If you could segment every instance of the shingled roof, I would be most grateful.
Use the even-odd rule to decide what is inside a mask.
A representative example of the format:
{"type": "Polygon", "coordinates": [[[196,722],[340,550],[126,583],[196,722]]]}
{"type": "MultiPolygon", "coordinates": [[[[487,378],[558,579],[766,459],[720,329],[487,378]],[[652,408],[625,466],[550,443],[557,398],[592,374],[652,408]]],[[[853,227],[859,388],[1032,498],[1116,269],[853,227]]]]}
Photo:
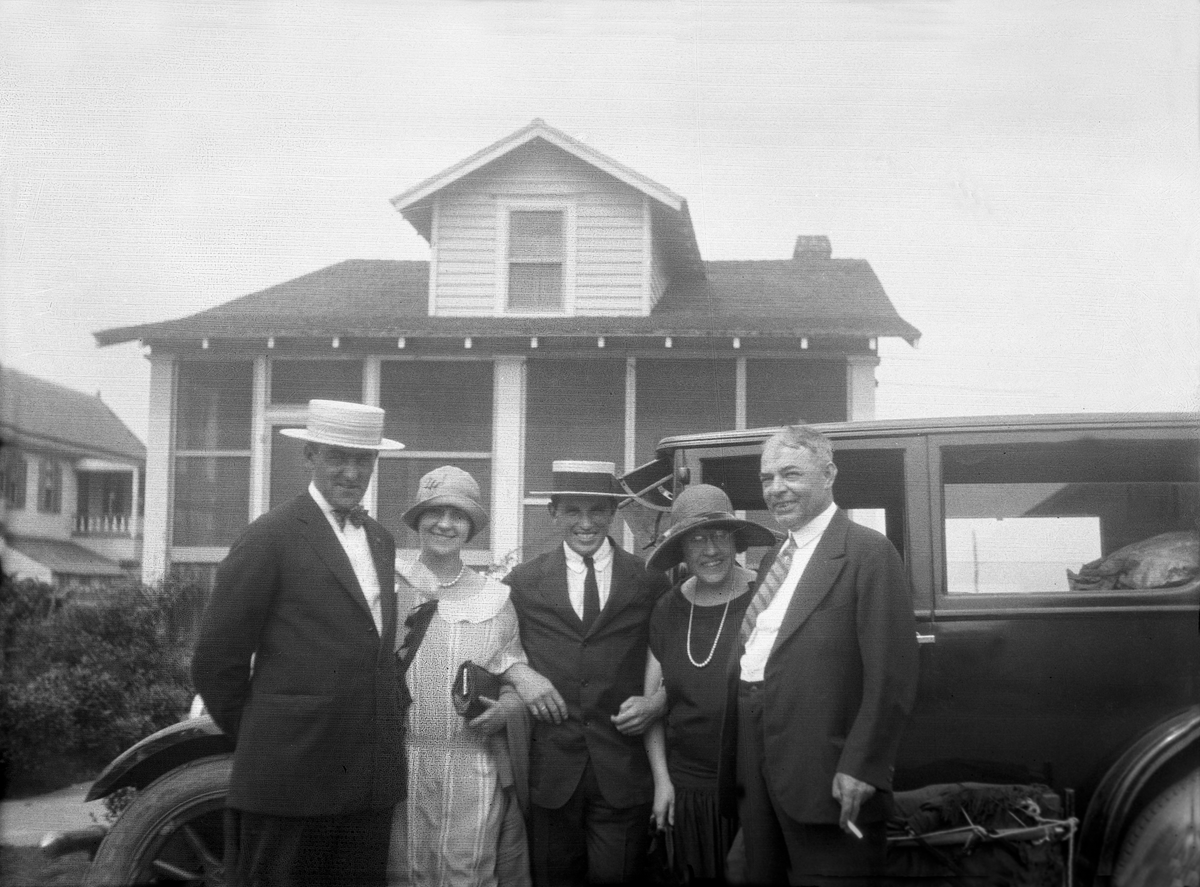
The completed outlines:
{"type": "Polygon", "coordinates": [[[234,339],[431,336],[623,336],[658,335],[896,337],[915,343],[921,333],[897,314],[870,265],[865,260],[804,257],[784,260],[704,262],[705,275],[675,281],[649,316],[500,317],[429,317],[427,261],[349,260],[245,296],[201,312],[175,320],[107,329],[94,334],[101,346],[140,339],[153,344],[193,342],[204,339],[234,339]]]}
{"type": "Polygon", "coordinates": [[[97,395],[90,395],[38,378],[8,367],[0,367],[0,437],[6,442],[32,447],[44,447],[75,456],[102,456],[145,462],[146,447],[97,395]]]}

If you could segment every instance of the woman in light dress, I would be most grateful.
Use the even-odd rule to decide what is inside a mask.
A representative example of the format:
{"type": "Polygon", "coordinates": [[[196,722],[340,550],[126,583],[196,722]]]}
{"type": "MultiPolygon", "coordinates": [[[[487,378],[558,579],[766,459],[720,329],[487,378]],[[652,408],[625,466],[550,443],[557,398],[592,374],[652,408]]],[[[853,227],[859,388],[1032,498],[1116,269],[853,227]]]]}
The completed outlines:
{"type": "Polygon", "coordinates": [[[406,750],[408,771],[407,799],[396,808],[389,865],[389,883],[417,885],[468,885],[514,887],[529,883],[527,844],[517,796],[523,787],[527,738],[524,707],[515,692],[506,689],[484,713],[468,722],[456,712],[451,700],[451,686],[462,662],[469,660],[511,682],[529,667],[519,641],[517,619],[505,585],[466,566],[460,557],[463,546],[489,522],[476,481],[466,471],[445,465],[422,477],[416,502],[404,515],[405,522],[419,534],[420,554],[413,562],[397,564],[400,607],[436,599],[438,605],[406,673],[406,683],[413,700],[407,714],[406,750]],[[510,753],[509,744],[520,746],[524,740],[526,749],[510,753]]]}

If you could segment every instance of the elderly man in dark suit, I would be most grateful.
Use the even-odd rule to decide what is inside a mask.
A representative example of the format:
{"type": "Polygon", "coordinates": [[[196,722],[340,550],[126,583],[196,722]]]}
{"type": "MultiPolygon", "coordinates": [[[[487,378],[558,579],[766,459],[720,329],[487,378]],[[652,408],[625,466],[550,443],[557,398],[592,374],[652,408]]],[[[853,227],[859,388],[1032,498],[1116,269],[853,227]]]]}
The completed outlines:
{"type": "Polygon", "coordinates": [[[747,609],[734,659],[730,664],[731,702],[736,699],[736,766],[739,812],[745,841],[746,879],[749,883],[870,884],[883,863],[894,763],[902,728],[914,700],[917,675],[917,650],[910,588],[903,561],[886,537],[854,523],[833,502],[832,490],[837,471],[828,439],[808,426],[789,426],[769,439],[763,449],[760,475],[765,503],[789,537],[761,565],[754,597],[747,609]]]}
{"type": "Polygon", "coordinates": [[[647,655],[649,616],[667,583],[664,575],[648,571],[640,560],[617,547],[607,534],[620,499],[611,462],[557,461],[553,463],[554,488],[550,495],[550,513],[564,544],[514,569],[507,577],[530,667],[543,678],[540,688],[523,681],[517,688],[536,720],[531,743],[531,835],[534,884],[637,883],[648,844],[648,824],[653,795],[652,774],[641,734],[662,713],[663,699],[642,696],[647,655]]]}
{"type": "Polygon", "coordinates": [[[361,504],[379,451],[403,446],[381,436],[384,416],[382,409],[352,403],[312,400],[306,428],[281,432],[305,441],[304,458],[312,476],[308,490],[259,518],[246,529],[219,567],[193,661],[194,683],[215,721],[236,742],[226,824],[226,874],[232,885],[366,885],[384,883],[392,809],[404,793],[401,692],[394,652],[397,616],[394,586],[395,539],[383,526],[366,516],[361,504]]]}

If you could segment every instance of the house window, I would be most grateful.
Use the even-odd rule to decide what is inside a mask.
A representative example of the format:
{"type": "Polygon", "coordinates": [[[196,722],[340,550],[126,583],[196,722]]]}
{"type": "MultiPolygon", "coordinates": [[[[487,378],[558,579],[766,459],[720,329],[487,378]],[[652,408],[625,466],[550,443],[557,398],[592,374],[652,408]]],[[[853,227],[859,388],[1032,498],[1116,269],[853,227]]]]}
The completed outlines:
{"type": "Polygon", "coordinates": [[[363,363],[359,360],[318,360],[276,359],[271,362],[271,404],[305,404],[313,398],[358,402],[362,400],[363,363]]]}
{"type": "Polygon", "coordinates": [[[515,312],[534,312],[541,313],[560,312],[564,310],[565,214],[560,210],[522,210],[510,212],[508,250],[508,310],[515,312]]]}
{"type": "Polygon", "coordinates": [[[734,359],[717,360],[701,359],[639,359],[637,363],[636,430],[635,456],[638,462],[654,458],[658,441],[665,436],[735,427],[736,365],[734,359]]]}
{"type": "Polygon", "coordinates": [[[746,427],[753,428],[796,423],[846,421],[846,368],[844,362],[778,358],[747,359],[746,382],[746,427]]]}
{"type": "Polygon", "coordinates": [[[61,512],[62,489],[62,468],[58,462],[48,459],[42,459],[39,464],[38,503],[38,512],[57,514],[61,512]]]}
{"type": "Polygon", "coordinates": [[[27,468],[25,460],[21,453],[5,446],[0,452],[0,482],[2,486],[0,493],[8,507],[14,509],[25,509],[26,500],[27,468]]]}
{"type": "Polygon", "coordinates": [[[231,544],[247,523],[249,515],[249,473],[250,465],[253,369],[250,360],[221,363],[202,361],[183,361],[179,363],[174,474],[173,544],[180,546],[221,546],[231,544]]]}

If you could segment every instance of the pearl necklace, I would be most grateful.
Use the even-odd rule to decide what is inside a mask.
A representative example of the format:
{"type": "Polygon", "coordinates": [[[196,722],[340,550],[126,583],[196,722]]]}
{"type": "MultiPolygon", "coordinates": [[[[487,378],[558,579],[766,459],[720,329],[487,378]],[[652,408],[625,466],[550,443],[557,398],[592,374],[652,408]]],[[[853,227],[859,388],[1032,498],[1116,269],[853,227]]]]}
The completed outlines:
{"type": "Polygon", "coordinates": [[[697,662],[692,653],[692,630],[695,607],[694,599],[691,603],[687,635],[687,652],[689,660],[694,667],[703,668],[710,663],[715,653],[727,616],[731,599],[726,599],[720,623],[707,656],[702,662],[697,662]]]}
{"type": "Polygon", "coordinates": [[[442,589],[450,588],[458,583],[462,579],[468,568],[464,562],[461,566],[460,570],[453,580],[446,582],[437,581],[437,586],[442,589]]]}

